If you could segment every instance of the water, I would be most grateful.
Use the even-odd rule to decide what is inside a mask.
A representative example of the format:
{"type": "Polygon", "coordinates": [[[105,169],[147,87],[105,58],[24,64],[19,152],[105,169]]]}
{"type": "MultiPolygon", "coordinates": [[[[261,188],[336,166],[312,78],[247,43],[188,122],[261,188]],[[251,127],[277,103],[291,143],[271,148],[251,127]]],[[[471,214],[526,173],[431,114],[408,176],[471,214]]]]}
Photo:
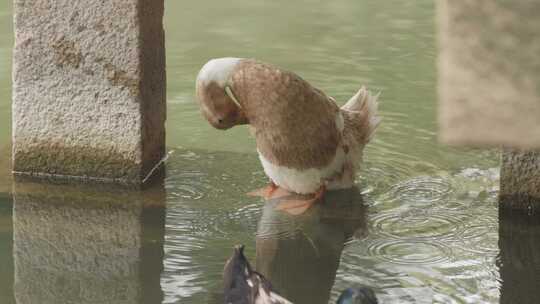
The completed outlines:
{"type": "Polygon", "coordinates": [[[166,181],[143,192],[12,182],[9,171],[10,105],[11,0],[0,4],[0,303],[221,303],[221,272],[234,244],[244,243],[251,262],[272,280],[277,289],[296,303],[325,303],[335,301],[341,290],[359,284],[372,286],[383,303],[534,303],[539,291],[538,223],[518,222],[497,213],[498,173],[498,151],[456,149],[438,145],[436,135],[436,57],[433,1],[376,0],[304,1],[167,1],[166,6],[168,96],[167,138],[170,155],[166,181]],[[274,210],[275,201],[266,203],[244,194],[267,182],[256,157],[254,140],[243,126],[226,132],[214,130],[202,119],[194,101],[194,80],[198,70],[211,57],[233,56],[254,57],[293,70],[343,103],[363,84],[382,93],[380,106],[383,122],[367,152],[356,190],[330,193],[322,203],[299,217],[289,216],[274,210]]]}

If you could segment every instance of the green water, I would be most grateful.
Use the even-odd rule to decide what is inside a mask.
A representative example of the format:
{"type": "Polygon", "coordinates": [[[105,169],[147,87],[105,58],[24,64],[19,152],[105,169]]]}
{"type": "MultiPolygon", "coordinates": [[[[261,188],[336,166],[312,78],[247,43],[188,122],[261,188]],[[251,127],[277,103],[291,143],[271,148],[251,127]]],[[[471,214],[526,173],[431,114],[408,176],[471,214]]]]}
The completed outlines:
{"type": "Polygon", "coordinates": [[[13,184],[8,176],[10,125],[10,77],[12,33],[10,1],[0,2],[0,154],[0,254],[0,303],[221,303],[221,272],[234,244],[244,243],[252,263],[272,281],[277,290],[296,303],[325,303],[335,300],[342,289],[360,284],[372,286],[382,303],[512,303],[512,299],[524,299],[520,303],[534,303],[539,267],[522,267],[539,258],[534,235],[507,224],[499,233],[497,152],[448,148],[436,143],[436,57],[433,1],[378,0],[302,1],[167,1],[166,8],[168,94],[167,144],[171,152],[165,182],[141,193],[115,189],[101,190],[53,185],[13,184]],[[373,142],[368,146],[356,191],[330,193],[323,203],[297,218],[275,211],[274,204],[244,195],[267,182],[255,153],[255,142],[243,126],[224,132],[212,129],[202,118],[194,101],[194,78],[207,59],[226,56],[254,57],[292,70],[343,103],[363,84],[381,93],[380,111],[383,121],[373,142]]]}

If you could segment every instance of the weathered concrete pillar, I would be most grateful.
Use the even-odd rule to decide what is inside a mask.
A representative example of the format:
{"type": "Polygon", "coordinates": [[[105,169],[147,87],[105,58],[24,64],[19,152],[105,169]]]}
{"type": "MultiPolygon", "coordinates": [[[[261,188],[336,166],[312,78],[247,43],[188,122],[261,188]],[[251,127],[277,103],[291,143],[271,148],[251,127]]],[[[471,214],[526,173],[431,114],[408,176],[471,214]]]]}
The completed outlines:
{"type": "Polygon", "coordinates": [[[538,32],[540,25],[540,1],[478,0],[437,0],[439,32],[439,97],[440,139],[448,144],[507,146],[527,148],[540,148],[540,55],[540,36],[538,32]]]}
{"type": "Polygon", "coordinates": [[[164,203],[164,190],[162,186],[143,192],[120,192],[109,189],[86,187],[73,188],[66,186],[16,182],[13,191],[14,204],[13,219],[13,251],[15,270],[14,292],[17,303],[41,303],[45,304],[80,303],[161,303],[163,297],[160,286],[160,276],[162,268],[165,214],[164,203]]]}
{"type": "Polygon", "coordinates": [[[500,197],[505,206],[514,209],[519,209],[528,210],[529,213],[535,213],[540,212],[540,151],[529,151],[523,152],[515,150],[504,150],[502,157],[502,162],[500,182],[500,197]]]}
{"type": "MultiPolygon", "coordinates": [[[[440,137],[443,142],[456,145],[481,146],[508,146],[530,151],[540,148],[540,55],[540,36],[538,32],[540,25],[540,1],[470,0],[455,1],[449,0],[437,1],[439,30],[439,103],[440,137]]],[[[501,197],[505,207],[516,208],[540,208],[540,158],[538,152],[505,151],[503,157],[501,180],[501,197]]]]}
{"type": "Polygon", "coordinates": [[[13,81],[13,169],[15,173],[37,175],[43,174],[48,175],[103,179],[138,184],[143,180],[163,157],[165,144],[165,70],[164,35],[162,23],[164,0],[108,0],[98,1],[76,0],[15,0],[15,39],[13,81]]]}

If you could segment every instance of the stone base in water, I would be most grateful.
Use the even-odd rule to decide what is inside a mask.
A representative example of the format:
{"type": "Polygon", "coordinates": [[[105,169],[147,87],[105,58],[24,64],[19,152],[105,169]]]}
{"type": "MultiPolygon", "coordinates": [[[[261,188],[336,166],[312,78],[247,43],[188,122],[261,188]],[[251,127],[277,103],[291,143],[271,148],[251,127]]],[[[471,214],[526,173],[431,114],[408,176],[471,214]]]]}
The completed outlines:
{"type": "Polygon", "coordinates": [[[540,211],[540,151],[528,151],[506,150],[502,154],[501,176],[500,181],[501,185],[500,190],[501,205],[505,208],[526,210],[532,214],[540,211]]]}

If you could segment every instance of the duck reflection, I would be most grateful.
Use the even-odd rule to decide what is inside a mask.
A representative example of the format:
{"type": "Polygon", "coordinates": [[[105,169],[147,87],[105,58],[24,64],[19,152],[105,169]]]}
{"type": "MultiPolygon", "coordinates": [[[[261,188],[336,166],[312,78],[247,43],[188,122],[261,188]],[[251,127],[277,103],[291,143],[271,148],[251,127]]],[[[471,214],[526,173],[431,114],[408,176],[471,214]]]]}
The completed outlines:
{"type": "Polygon", "coordinates": [[[272,284],[275,290],[294,303],[300,304],[305,303],[328,303],[343,249],[346,242],[355,235],[362,235],[366,233],[366,208],[357,188],[328,192],[322,202],[315,205],[304,214],[297,216],[290,215],[274,208],[280,203],[280,199],[271,200],[264,207],[262,216],[259,223],[256,241],[256,269],[266,277],[272,284]]]}
{"type": "Polygon", "coordinates": [[[501,294],[500,303],[539,303],[540,295],[540,218],[538,214],[530,215],[517,211],[508,210],[500,207],[499,212],[499,241],[500,253],[499,257],[501,281],[501,294]]]}
{"type": "Polygon", "coordinates": [[[17,303],[160,303],[163,297],[160,286],[160,276],[162,268],[164,227],[164,191],[162,186],[157,186],[143,192],[86,186],[76,187],[26,182],[15,182],[14,187],[13,233],[15,274],[14,292],[17,303]]]}

